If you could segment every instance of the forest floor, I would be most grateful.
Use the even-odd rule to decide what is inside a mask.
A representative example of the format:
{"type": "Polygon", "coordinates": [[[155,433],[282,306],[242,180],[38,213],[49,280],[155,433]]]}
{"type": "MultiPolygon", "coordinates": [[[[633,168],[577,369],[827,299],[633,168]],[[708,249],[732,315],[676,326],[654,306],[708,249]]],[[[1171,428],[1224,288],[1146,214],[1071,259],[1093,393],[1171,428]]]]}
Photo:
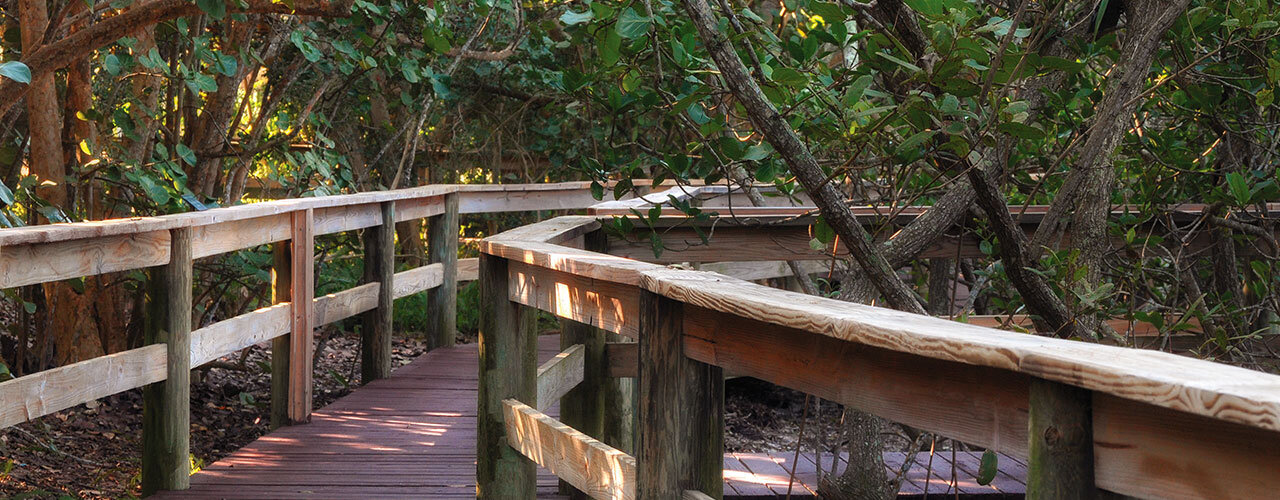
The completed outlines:
{"type": "MultiPolygon", "coordinates": [[[[142,405],[140,388],[98,400],[0,431],[0,499],[107,499],[132,498],[139,494],[142,405]]],[[[214,462],[267,433],[269,425],[270,391],[269,348],[256,346],[216,361],[216,366],[192,372],[192,452],[196,468],[214,462]]],[[[804,450],[809,451],[822,443],[829,449],[837,442],[840,409],[830,401],[821,403],[822,420],[814,420],[814,401],[806,414],[804,394],[744,376],[726,382],[726,452],[794,451],[802,420],[806,422],[804,450]]],[[[359,336],[352,334],[330,336],[317,359],[315,404],[320,408],[350,393],[359,381],[359,336]]],[[[397,338],[393,350],[395,366],[406,364],[424,352],[426,345],[415,339],[397,338]]]]}

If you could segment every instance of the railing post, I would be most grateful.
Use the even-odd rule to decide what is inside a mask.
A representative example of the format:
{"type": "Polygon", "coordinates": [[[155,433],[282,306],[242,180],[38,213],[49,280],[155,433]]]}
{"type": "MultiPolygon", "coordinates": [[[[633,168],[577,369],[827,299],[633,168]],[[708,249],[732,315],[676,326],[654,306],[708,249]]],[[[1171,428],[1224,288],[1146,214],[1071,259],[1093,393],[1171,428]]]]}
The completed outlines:
{"type": "Polygon", "coordinates": [[[443,268],[443,280],[441,285],[428,291],[427,311],[429,320],[427,335],[429,348],[454,346],[456,333],[457,264],[459,229],[459,198],[457,192],[444,195],[445,212],[429,218],[428,233],[428,255],[430,264],[441,263],[443,268]]]}
{"type": "Polygon", "coordinates": [[[189,455],[190,431],[190,338],[193,294],[191,228],[170,229],[170,263],[153,271],[146,323],[146,343],[165,343],[167,347],[167,380],[144,387],[144,397],[142,487],[144,496],[160,490],[183,490],[189,487],[190,463],[189,455]]]}
{"type": "Polygon", "coordinates": [[[313,388],[312,377],[314,306],[314,250],[313,209],[293,211],[291,229],[291,299],[292,306],[289,360],[288,393],[288,418],[291,423],[304,423],[310,420],[313,388]]]}
{"type": "Polygon", "coordinates": [[[723,436],[724,430],[723,369],[687,358],[683,349],[683,303],[643,290],[640,297],[639,348],[639,398],[636,434],[637,484],[636,498],[641,500],[681,498],[685,490],[699,491],[714,498],[723,498],[723,436]]]}
{"type": "Polygon", "coordinates": [[[528,403],[536,403],[536,336],[534,311],[510,301],[508,291],[509,281],[507,260],[481,253],[479,264],[480,297],[478,426],[477,433],[477,499],[532,499],[536,491],[535,464],[508,445],[502,401],[510,397],[528,403]]]}
{"type": "MultiPolygon", "coordinates": [[[[288,424],[289,413],[288,409],[290,345],[292,333],[272,339],[271,352],[271,410],[270,426],[272,430],[288,424]]],[[[286,240],[272,244],[273,254],[272,279],[272,304],[291,302],[292,270],[292,240],[286,240]]]]}
{"type": "Polygon", "coordinates": [[[1091,395],[1089,390],[1036,378],[1031,380],[1029,399],[1029,451],[1027,488],[1026,495],[1028,499],[1081,500],[1097,498],[1099,493],[1095,485],[1093,450],[1091,395]]]}
{"type": "Polygon", "coordinates": [[[365,283],[379,282],[378,308],[362,313],[362,384],[390,376],[392,368],[391,352],[392,340],[394,259],[395,213],[394,200],[381,203],[382,224],[366,229],[363,237],[365,250],[363,279],[365,283]]]}
{"type": "MultiPolygon", "coordinates": [[[[583,382],[563,396],[560,403],[561,422],[628,454],[634,450],[632,427],[634,418],[635,378],[610,378],[605,349],[606,343],[627,341],[625,337],[585,324],[565,319],[561,319],[561,349],[566,349],[576,344],[582,344],[585,350],[583,382]]],[[[598,230],[585,234],[584,249],[597,252],[607,252],[607,240],[603,231],[598,230]]],[[[560,486],[561,493],[576,498],[587,498],[562,479],[560,486]]]]}

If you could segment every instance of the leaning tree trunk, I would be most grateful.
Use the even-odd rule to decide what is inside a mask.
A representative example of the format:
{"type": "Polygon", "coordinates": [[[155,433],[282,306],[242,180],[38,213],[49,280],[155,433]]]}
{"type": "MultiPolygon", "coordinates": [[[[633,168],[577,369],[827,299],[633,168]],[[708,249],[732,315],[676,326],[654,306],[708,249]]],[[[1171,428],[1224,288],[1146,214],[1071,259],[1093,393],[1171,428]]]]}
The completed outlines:
{"type": "MultiPolygon", "coordinates": [[[[1052,235],[1061,229],[1061,225],[1068,217],[1071,230],[1071,246],[1080,252],[1077,262],[1085,271],[1083,279],[1073,286],[1095,286],[1103,282],[1104,255],[1111,249],[1108,225],[1115,174],[1112,158],[1119,143],[1129,128],[1128,124],[1138,97],[1145,89],[1144,85],[1165,33],[1187,8],[1190,0],[1129,0],[1126,4],[1127,25],[1116,66],[1107,82],[1106,93],[1098,107],[1090,125],[1089,135],[1067,180],[1057,194],[1028,249],[1033,258],[1052,235]]],[[[1085,329],[1098,334],[1111,334],[1105,323],[1092,315],[1080,315],[1077,320],[1082,321],[1085,329]]]]}

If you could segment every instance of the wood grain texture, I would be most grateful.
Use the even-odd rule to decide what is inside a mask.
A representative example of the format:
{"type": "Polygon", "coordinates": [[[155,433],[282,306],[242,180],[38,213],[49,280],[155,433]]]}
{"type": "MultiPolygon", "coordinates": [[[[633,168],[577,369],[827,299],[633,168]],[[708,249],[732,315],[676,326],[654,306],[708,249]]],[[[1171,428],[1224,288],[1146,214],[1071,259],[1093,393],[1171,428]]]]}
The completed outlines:
{"type": "Polygon", "coordinates": [[[846,341],[928,358],[1008,370],[1170,408],[1267,429],[1280,430],[1280,376],[1161,352],[1129,349],[1014,333],[764,287],[709,273],[671,269],[643,272],[642,287],[683,302],[771,324],[790,327],[846,341]]]}
{"type": "Polygon", "coordinates": [[[430,290],[440,286],[443,281],[444,269],[442,264],[431,264],[395,273],[393,281],[393,295],[396,299],[424,291],[430,290]]]}
{"type": "Polygon", "coordinates": [[[1089,500],[1097,497],[1094,475],[1094,458],[1091,409],[1091,395],[1089,391],[1059,383],[1032,378],[1029,393],[1029,445],[1027,495],[1036,498],[1047,498],[1067,500],[1089,500]]]}
{"type": "Polygon", "coordinates": [[[428,348],[433,348],[452,345],[456,342],[457,330],[457,298],[458,280],[457,273],[459,226],[459,194],[447,194],[442,201],[443,213],[430,218],[428,222],[428,260],[431,264],[441,266],[446,272],[442,272],[439,286],[431,290],[427,296],[427,315],[429,320],[425,334],[428,342],[428,348]]]}
{"type": "Polygon", "coordinates": [[[480,192],[459,192],[459,213],[487,213],[541,210],[561,210],[584,209],[598,203],[589,190],[573,188],[567,189],[532,191],[480,192]]]}
{"type": "Polygon", "coordinates": [[[576,276],[572,274],[517,262],[510,262],[508,266],[510,285],[509,300],[548,312],[557,316],[633,338],[637,336],[639,324],[638,317],[638,289],[627,285],[576,276]]]}
{"type": "MultiPolygon", "coordinates": [[[[152,231],[136,234],[119,235],[92,239],[78,239],[46,244],[29,244],[0,247],[0,289],[120,271],[163,265],[169,261],[170,243],[168,231],[152,231]]],[[[13,228],[0,231],[1,236],[13,228]]]]}
{"type": "Polygon", "coordinates": [[[396,201],[381,202],[380,211],[380,224],[366,229],[362,236],[365,250],[363,280],[368,283],[377,283],[377,307],[362,314],[361,384],[388,377],[393,369],[391,356],[393,329],[392,322],[393,316],[395,261],[395,223],[396,201]]]}
{"type": "MultiPolygon", "coordinates": [[[[226,355],[257,344],[288,334],[291,324],[291,307],[287,302],[266,307],[212,324],[193,331],[191,335],[191,366],[199,366],[226,355]]],[[[317,301],[324,301],[326,297],[320,297],[317,301]]]]}
{"type": "MultiPolygon", "coordinates": [[[[560,348],[567,349],[577,346],[583,350],[583,375],[580,382],[561,396],[559,400],[560,419],[564,424],[598,440],[604,440],[604,385],[606,374],[601,373],[604,366],[604,338],[606,334],[603,330],[569,320],[560,319],[560,348]]],[[[574,500],[586,498],[585,494],[562,480],[559,491],[574,500]]],[[[538,402],[540,407],[545,401],[540,394],[538,402]]],[[[539,411],[548,411],[544,407],[539,411]]]]}
{"type": "Polygon", "coordinates": [[[537,386],[536,407],[539,411],[544,411],[560,401],[560,398],[583,381],[584,375],[585,349],[581,343],[569,347],[537,368],[537,386]]]}
{"type": "Polygon", "coordinates": [[[445,197],[451,195],[447,194],[442,196],[434,196],[423,198],[416,198],[401,200],[397,202],[396,222],[426,218],[438,215],[445,212],[445,197]]]}
{"type": "Polygon", "coordinates": [[[780,385],[805,392],[918,428],[1018,456],[1027,455],[1027,377],[1006,371],[919,358],[887,350],[857,345],[795,329],[780,327],[699,308],[690,308],[685,321],[685,350],[691,358],[723,367],[729,372],[745,374],[780,385]],[[967,391],[967,387],[981,387],[982,391],[967,391]]]}
{"type": "Polygon", "coordinates": [[[193,301],[192,228],[175,228],[170,231],[171,239],[170,262],[152,275],[162,280],[154,290],[164,293],[151,296],[150,311],[161,313],[148,324],[147,339],[149,343],[163,343],[166,348],[166,380],[148,386],[144,391],[144,401],[142,469],[142,491],[144,496],[159,490],[181,490],[189,487],[190,421],[191,324],[193,301]]]}
{"type": "Polygon", "coordinates": [[[717,499],[723,496],[723,370],[686,357],[684,342],[685,313],[683,304],[649,292],[640,295],[640,310],[638,343],[639,359],[636,443],[637,474],[636,495],[637,499],[666,499],[680,497],[686,489],[702,491],[717,499]]]}
{"type": "Polygon", "coordinates": [[[314,235],[322,235],[355,230],[376,226],[381,223],[381,203],[368,203],[358,205],[329,207],[314,209],[314,235]]]}
{"type": "Polygon", "coordinates": [[[160,343],[99,357],[0,382],[0,422],[0,429],[21,423],[93,400],[164,380],[167,372],[166,347],[160,343]]]}
{"type": "Polygon", "coordinates": [[[512,302],[508,298],[508,260],[483,254],[480,258],[480,320],[479,331],[480,369],[479,373],[476,475],[476,497],[482,499],[528,498],[534,494],[535,464],[509,446],[505,421],[503,399],[531,401],[537,397],[535,315],[531,309],[512,302]]]}
{"type": "Polygon", "coordinates": [[[597,499],[631,500],[636,498],[636,460],[630,456],[568,426],[514,399],[506,399],[503,403],[507,440],[509,445],[536,463],[548,469],[576,488],[597,499]]]}
{"type": "MultiPolygon", "coordinates": [[[[291,333],[273,339],[271,347],[271,394],[270,427],[276,429],[288,423],[288,393],[289,389],[291,333]]],[[[272,246],[273,261],[271,271],[272,290],[271,299],[274,306],[284,305],[289,309],[287,320],[290,330],[293,326],[293,308],[291,303],[292,271],[292,241],[275,242],[272,246]]]]}
{"type": "Polygon", "coordinates": [[[596,217],[574,216],[563,216],[515,228],[484,239],[481,244],[483,250],[485,243],[492,242],[512,241],[548,243],[558,245],[575,239],[587,233],[600,229],[600,222],[596,217]]]}
{"type": "Polygon", "coordinates": [[[374,309],[378,307],[381,282],[364,283],[349,289],[315,298],[313,307],[314,321],[313,328],[336,322],[374,309]]]}
{"type": "MultiPolygon", "coordinates": [[[[713,272],[748,281],[768,279],[793,276],[793,271],[786,261],[724,261],[703,263],[697,266],[700,271],[713,272]]],[[[831,261],[812,260],[810,261],[796,261],[804,273],[826,275],[831,271],[831,261]]],[[[836,270],[844,268],[843,264],[838,264],[836,270]]]]}
{"type": "Polygon", "coordinates": [[[613,342],[605,344],[605,349],[606,361],[608,369],[608,376],[617,378],[632,377],[636,377],[638,373],[638,348],[637,344],[629,342],[624,343],[620,342],[613,342]]]}
{"type": "Polygon", "coordinates": [[[312,408],[312,362],[314,346],[313,329],[315,324],[314,303],[314,234],[312,228],[314,214],[310,208],[292,213],[291,236],[291,276],[290,291],[292,308],[291,321],[288,399],[288,418],[293,423],[304,423],[309,421],[312,408]]]}
{"type": "Polygon", "coordinates": [[[240,220],[205,226],[197,226],[193,228],[193,242],[194,258],[200,258],[285,240],[290,238],[291,218],[287,213],[240,220]]]}
{"type": "MultiPolygon", "coordinates": [[[[216,208],[202,211],[153,217],[137,217],[68,224],[52,224],[0,230],[0,246],[7,247],[17,245],[84,239],[168,230],[177,227],[195,227],[278,214],[284,214],[299,210],[378,203],[385,201],[427,199],[453,193],[544,192],[561,191],[575,197],[590,192],[590,182],[567,182],[543,184],[502,184],[432,185],[397,190],[272,201],[216,208]]],[[[928,207],[853,207],[854,214],[861,216],[874,213],[886,216],[897,214],[896,222],[903,223],[922,212],[928,207]]],[[[1185,204],[1171,210],[1176,221],[1199,216],[1205,205],[1185,204]]],[[[1019,222],[1035,224],[1043,214],[1043,207],[1031,206],[1024,210],[1019,206],[1019,222]]],[[[524,206],[525,200],[513,200],[522,206],[499,207],[505,209],[543,210],[552,207],[524,206]]],[[[1272,216],[1280,215],[1280,203],[1267,203],[1266,210],[1272,216]]],[[[601,204],[592,202],[578,208],[586,208],[601,204]]],[[[661,184],[662,188],[673,186],[669,181],[661,184]]],[[[492,196],[483,203],[494,203],[492,196]]],[[[1118,207],[1116,211],[1123,212],[1125,207],[1118,207]]]]}
{"type": "Polygon", "coordinates": [[[458,258],[456,270],[457,280],[460,282],[464,282],[475,281],[478,277],[478,258],[464,258],[459,260],[458,258]]]}
{"type": "MultiPolygon", "coordinates": [[[[390,379],[364,386],[315,413],[310,425],[279,428],[203,469],[192,477],[192,490],[160,493],[155,500],[190,499],[255,499],[397,500],[406,498],[455,499],[475,498],[475,426],[478,350],[476,343],[431,351],[394,372],[390,379]]],[[[723,456],[727,489],[747,498],[780,498],[776,492],[785,493],[791,468],[798,464],[794,498],[811,498],[816,486],[815,455],[803,452],[796,464],[791,453],[734,453],[723,456]]],[[[936,495],[948,489],[942,478],[951,477],[949,453],[934,456],[932,474],[925,468],[930,456],[927,451],[918,455],[901,492],[920,496],[923,484],[912,481],[932,476],[931,492],[936,495]]],[[[1000,475],[989,492],[1022,493],[1022,464],[1010,456],[1000,456],[1000,475]]],[[[962,494],[980,488],[972,478],[977,470],[977,455],[957,455],[962,494]]],[[[555,498],[557,478],[544,468],[537,469],[537,498],[555,498]]],[[[545,361],[559,352],[561,340],[552,334],[538,337],[538,359],[545,361]]],[[[904,453],[885,453],[888,465],[902,465],[904,453]]],[[[825,469],[838,458],[827,454],[821,458],[825,469]]],[[[552,409],[544,413],[569,424],[552,409]]]]}
{"type": "Polygon", "coordinates": [[[1093,445],[1097,486],[1106,490],[1141,498],[1198,499],[1250,499],[1273,498],[1280,487],[1280,433],[1221,421],[1106,395],[1094,393],[1093,402],[1093,445]]]}

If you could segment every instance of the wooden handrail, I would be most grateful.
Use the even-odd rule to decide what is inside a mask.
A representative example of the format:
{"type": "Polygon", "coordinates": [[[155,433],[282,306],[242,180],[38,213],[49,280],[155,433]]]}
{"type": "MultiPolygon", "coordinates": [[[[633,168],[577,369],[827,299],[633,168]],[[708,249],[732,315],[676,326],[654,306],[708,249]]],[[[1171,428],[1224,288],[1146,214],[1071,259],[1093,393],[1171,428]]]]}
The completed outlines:
{"type": "MultiPolygon", "coordinates": [[[[683,306],[683,349],[687,358],[800,390],[977,445],[1024,457],[1038,453],[1035,443],[1051,432],[1027,416],[1042,401],[1079,400],[1069,396],[1036,399],[1031,395],[1083,392],[1085,407],[1059,408],[1088,422],[1082,452],[1098,459],[1088,481],[1113,492],[1144,497],[1262,497],[1280,488],[1280,479],[1271,468],[1255,464],[1280,464],[1280,376],[1161,352],[1131,349],[1009,332],[769,288],[713,273],[671,268],[562,244],[602,226],[592,217],[566,216],[523,227],[482,240],[480,249],[490,262],[501,261],[510,301],[644,341],[642,295],[653,294],[683,306]]],[[[1033,458],[1033,475],[1050,473],[1033,458]]]]}
{"type": "MultiPolygon", "coordinates": [[[[616,241],[610,250],[625,256],[583,250],[582,240],[603,227],[597,217],[568,216],[518,228],[481,241],[482,262],[502,263],[497,300],[548,311],[564,318],[634,338],[644,338],[642,297],[651,296],[681,307],[680,357],[810,392],[916,426],[1017,455],[1030,453],[1028,410],[1032,385],[1082,389],[1091,396],[1098,485],[1117,492],[1156,496],[1187,486],[1187,481],[1211,474],[1242,496],[1276,486],[1277,478],[1255,474],[1247,464],[1280,462],[1280,377],[1156,352],[1128,350],[999,331],[770,289],[718,274],[675,269],[626,257],[642,257],[640,251],[616,241]],[[1153,473],[1137,482],[1132,471],[1159,460],[1181,460],[1200,475],[1153,473]],[[887,377],[906,389],[905,395],[870,381],[887,377]],[[953,402],[959,411],[938,412],[934,400],[953,402]],[[1214,427],[1211,441],[1184,429],[1214,427]],[[806,359],[803,365],[779,368],[806,359]]],[[[438,288],[429,300],[437,310],[446,311],[463,263],[447,259],[459,213],[568,209],[587,209],[597,214],[628,214],[674,196],[685,202],[729,193],[720,185],[675,188],[640,199],[596,203],[587,182],[531,185],[440,185],[381,192],[268,202],[173,215],[0,230],[0,287],[11,287],[105,273],[162,266],[190,269],[189,260],[271,243],[276,247],[276,304],[189,332],[190,367],[269,339],[273,345],[273,421],[306,421],[310,411],[310,332],[317,326],[374,310],[369,320],[387,321],[389,299],[438,288]],[[432,249],[444,249],[429,265],[391,275],[382,271],[354,289],[314,298],[312,244],[314,236],[431,217],[432,249]],[[173,267],[174,248],[190,249],[180,265],[173,267]],[[177,233],[189,243],[174,247],[177,233]]],[[[167,346],[156,344],[0,382],[0,429],[111,394],[168,380],[175,361],[167,346]]],[[[752,253],[725,253],[723,245],[701,254],[672,252],[666,259],[712,261],[797,259],[795,254],[768,254],[778,247],[737,245],[752,253]]],[[[501,399],[529,400],[537,395],[517,377],[481,402],[501,416],[501,399]]],[[[738,215],[791,217],[811,210],[807,207],[763,207],[760,212],[736,211],[738,215]]],[[[512,328],[528,316],[506,309],[485,328],[512,328]]],[[[161,408],[181,408],[181,393],[165,393],[161,408]]],[[[503,434],[490,426],[479,433],[482,441],[503,434]]],[[[1181,216],[1196,216],[1199,207],[1178,207],[1181,216]]],[[[528,332],[508,340],[517,351],[528,332]]],[[[898,217],[915,217],[921,209],[905,208],[898,217]]],[[[152,487],[181,488],[176,479],[152,487]]],[[[534,366],[519,362],[514,369],[532,372],[534,366]]],[[[382,334],[365,341],[383,343],[390,337],[382,334]]],[[[183,310],[184,304],[171,303],[165,309],[183,310]]],[[[791,240],[770,234],[775,243],[791,240]]],[[[184,439],[180,431],[165,439],[184,439]]]]}
{"type": "MultiPolygon", "coordinates": [[[[144,495],[160,489],[186,488],[188,431],[182,423],[189,413],[185,378],[173,375],[263,341],[272,341],[272,424],[307,422],[311,408],[312,331],[315,327],[365,313],[368,332],[379,332],[365,337],[366,382],[389,374],[391,300],[435,288],[443,291],[428,298],[429,307],[451,318],[458,274],[456,255],[459,213],[578,209],[597,203],[587,182],[526,185],[442,185],[371,193],[276,201],[164,216],[37,226],[0,230],[0,287],[12,287],[120,271],[149,268],[166,269],[162,277],[189,292],[177,295],[156,289],[152,294],[149,317],[189,318],[191,260],[266,244],[276,245],[275,304],[191,331],[189,325],[155,325],[158,343],[28,375],[0,383],[0,429],[86,402],[137,387],[149,386],[144,427],[144,495]],[[362,285],[326,296],[314,297],[314,236],[371,227],[379,229],[365,250],[382,260],[362,285]],[[431,218],[432,264],[391,274],[389,242],[395,221],[431,218]],[[182,261],[173,262],[174,248],[182,249],[182,261]]],[[[439,337],[453,339],[453,322],[442,322],[439,337]]],[[[474,279],[474,262],[469,260],[462,273],[463,279],[474,279]]]]}

